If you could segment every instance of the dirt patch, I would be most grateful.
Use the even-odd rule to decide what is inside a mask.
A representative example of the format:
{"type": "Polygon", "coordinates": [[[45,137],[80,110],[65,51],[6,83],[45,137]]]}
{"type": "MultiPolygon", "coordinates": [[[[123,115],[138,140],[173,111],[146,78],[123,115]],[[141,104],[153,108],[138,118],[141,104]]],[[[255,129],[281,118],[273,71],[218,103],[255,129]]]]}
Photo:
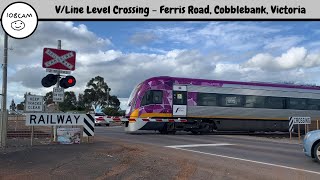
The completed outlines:
{"type": "Polygon", "coordinates": [[[159,179],[173,179],[179,170],[177,160],[167,161],[171,159],[168,155],[153,151],[158,148],[149,151],[150,147],[145,147],[141,145],[117,142],[103,138],[95,138],[95,142],[92,144],[68,145],[58,145],[36,146],[18,151],[12,151],[0,154],[0,179],[100,179],[152,179],[156,177],[159,179]]]}
{"type": "Polygon", "coordinates": [[[195,163],[185,159],[181,160],[179,160],[178,163],[180,167],[180,169],[178,173],[175,178],[177,180],[183,180],[192,179],[192,177],[196,171],[197,169],[197,165],[195,163]]]}

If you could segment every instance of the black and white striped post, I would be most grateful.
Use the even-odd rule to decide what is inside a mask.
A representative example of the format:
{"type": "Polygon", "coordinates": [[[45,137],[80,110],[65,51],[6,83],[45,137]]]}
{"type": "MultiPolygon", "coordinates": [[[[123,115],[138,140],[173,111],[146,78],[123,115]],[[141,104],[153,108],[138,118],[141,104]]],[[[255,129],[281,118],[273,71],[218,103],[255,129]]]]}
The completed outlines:
{"type": "Polygon", "coordinates": [[[86,115],[83,121],[83,137],[87,137],[87,142],[89,142],[89,136],[94,136],[94,124],[95,126],[94,119],[94,115],[90,114],[86,114],[86,115]]]}
{"type": "Polygon", "coordinates": [[[294,130],[293,126],[294,124],[293,117],[289,117],[289,129],[290,137],[290,141],[292,138],[292,133],[294,130]]]}

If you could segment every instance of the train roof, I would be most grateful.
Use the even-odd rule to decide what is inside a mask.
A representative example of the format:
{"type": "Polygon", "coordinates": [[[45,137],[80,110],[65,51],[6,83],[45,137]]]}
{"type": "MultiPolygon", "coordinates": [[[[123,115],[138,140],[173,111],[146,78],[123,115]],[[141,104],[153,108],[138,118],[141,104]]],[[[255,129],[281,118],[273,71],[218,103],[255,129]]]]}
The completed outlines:
{"type": "Polygon", "coordinates": [[[198,85],[205,84],[210,86],[210,84],[216,84],[211,86],[217,86],[218,84],[222,86],[224,84],[242,85],[253,86],[258,86],[271,87],[286,88],[305,89],[316,90],[320,90],[320,86],[304,85],[287,84],[281,83],[258,82],[247,82],[235,81],[215,80],[202,79],[190,78],[175,77],[165,76],[160,76],[156,77],[153,77],[145,80],[144,82],[156,81],[157,80],[171,81],[175,81],[176,84],[186,85],[187,84],[194,85],[198,85]]]}

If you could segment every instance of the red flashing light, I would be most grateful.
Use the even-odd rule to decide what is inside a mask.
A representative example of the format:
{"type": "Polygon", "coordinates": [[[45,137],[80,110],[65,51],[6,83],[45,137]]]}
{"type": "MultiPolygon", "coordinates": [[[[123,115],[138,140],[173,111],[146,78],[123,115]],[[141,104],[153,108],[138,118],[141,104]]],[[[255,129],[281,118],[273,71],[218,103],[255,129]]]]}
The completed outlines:
{"type": "Polygon", "coordinates": [[[61,79],[60,82],[60,87],[65,88],[65,89],[73,86],[76,84],[76,79],[72,76],[66,76],[66,77],[61,79]]]}

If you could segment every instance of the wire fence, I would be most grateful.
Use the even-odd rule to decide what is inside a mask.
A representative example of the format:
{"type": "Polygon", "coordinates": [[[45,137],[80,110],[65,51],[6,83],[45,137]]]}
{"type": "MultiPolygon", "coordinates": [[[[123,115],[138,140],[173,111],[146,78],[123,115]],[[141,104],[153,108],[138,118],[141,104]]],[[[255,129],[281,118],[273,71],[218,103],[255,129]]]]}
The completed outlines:
{"type": "Polygon", "coordinates": [[[30,146],[31,144],[31,137],[33,145],[45,145],[51,143],[53,138],[53,131],[51,126],[26,126],[25,123],[25,118],[27,118],[23,115],[8,115],[7,134],[7,146],[30,146]]]}

